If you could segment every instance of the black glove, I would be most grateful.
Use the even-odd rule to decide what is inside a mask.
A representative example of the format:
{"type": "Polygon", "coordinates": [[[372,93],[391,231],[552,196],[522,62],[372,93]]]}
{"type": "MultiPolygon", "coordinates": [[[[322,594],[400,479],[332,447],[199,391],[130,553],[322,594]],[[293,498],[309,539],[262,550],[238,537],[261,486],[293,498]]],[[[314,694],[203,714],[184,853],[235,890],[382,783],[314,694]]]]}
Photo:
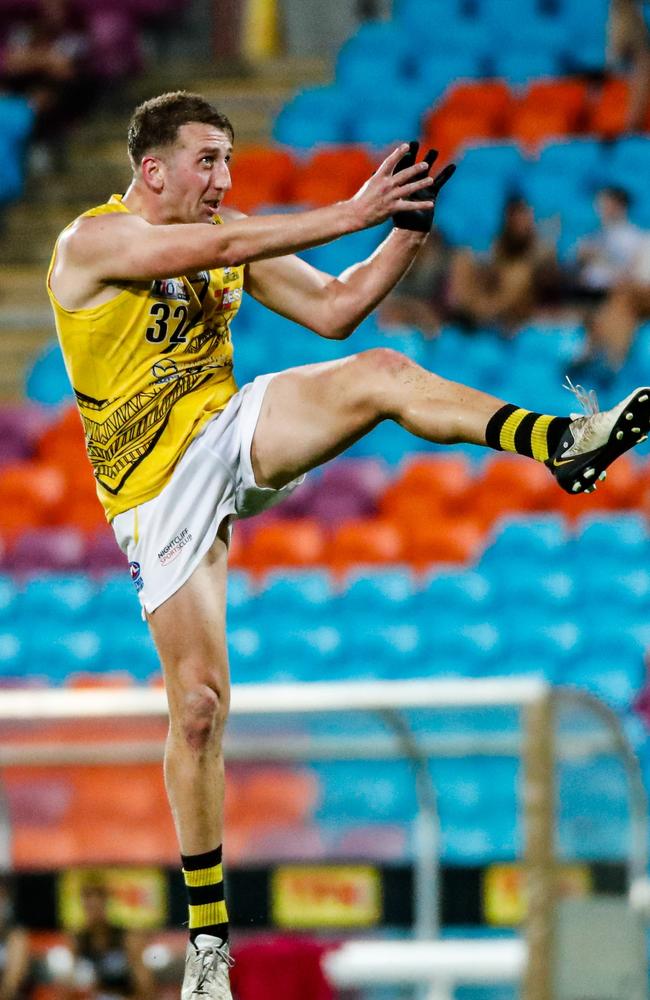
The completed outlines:
{"type": "MultiPolygon", "coordinates": [[[[436,176],[432,185],[427,188],[423,188],[408,197],[411,201],[434,201],[434,208],[410,211],[399,211],[393,217],[393,223],[395,227],[417,232],[426,233],[430,231],[433,221],[436,198],[440,190],[457,169],[454,163],[448,165],[436,176]]],[[[416,162],[419,146],[419,142],[413,141],[409,143],[409,150],[398,163],[392,173],[396,173],[411,166],[416,162]]],[[[439,152],[434,149],[429,149],[424,158],[430,169],[437,158],[439,152]]]]}

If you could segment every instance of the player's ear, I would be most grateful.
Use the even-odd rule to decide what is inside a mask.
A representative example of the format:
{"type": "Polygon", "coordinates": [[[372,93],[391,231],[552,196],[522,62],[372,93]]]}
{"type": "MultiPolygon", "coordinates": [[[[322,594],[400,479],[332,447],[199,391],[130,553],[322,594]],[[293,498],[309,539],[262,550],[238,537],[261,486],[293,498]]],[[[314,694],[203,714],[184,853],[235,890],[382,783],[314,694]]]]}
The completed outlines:
{"type": "Polygon", "coordinates": [[[144,156],[141,162],[140,171],[143,180],[147,187],[159,193],[164,188],[164,168],[162,163],[157,157],[151,156],[144,156]]]}

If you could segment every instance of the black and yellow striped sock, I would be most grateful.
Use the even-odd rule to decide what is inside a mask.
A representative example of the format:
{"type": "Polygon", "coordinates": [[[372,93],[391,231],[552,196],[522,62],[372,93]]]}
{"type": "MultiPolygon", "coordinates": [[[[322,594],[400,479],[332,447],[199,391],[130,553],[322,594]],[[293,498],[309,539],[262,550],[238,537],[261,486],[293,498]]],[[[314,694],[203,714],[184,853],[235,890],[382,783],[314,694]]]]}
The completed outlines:
{"type": "Polygon", "coordinates": [[[554,453],[560,443],[561,437],[570,422],[569,418],[541,414],[506,404],[497,411],[489,420],[485,434],[488,447],[499,450],[512,452],[530,457],[542,462],[547,461],[554,453]]]}
{"type": "Polygon", "coordinates": [[[199,934],[209,934],[220,938],[224,942],[228,940],[228,915],[225,901],[222,862],[222,846],[200,855],[187,856],[181,855],[184,879],[188,894],[190,939],[194,941],[199,934]]]}

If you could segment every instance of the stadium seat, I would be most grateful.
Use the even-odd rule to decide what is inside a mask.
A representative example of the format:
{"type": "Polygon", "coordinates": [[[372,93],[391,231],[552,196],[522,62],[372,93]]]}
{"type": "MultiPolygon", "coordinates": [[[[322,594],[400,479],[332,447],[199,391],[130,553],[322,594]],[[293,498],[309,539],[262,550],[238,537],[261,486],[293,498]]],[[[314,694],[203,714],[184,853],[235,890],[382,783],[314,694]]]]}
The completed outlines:
{"type": "Polygon", "coordinates": [[[74,627],[76,623],[91,619],[96,589],[86,575],[77,573],[68,573],[63,575],[50,574],[28,580],[22,590],[15,610],[19,619],[29,627],[29,623],[44,621],[59,622],[67,627],[74,627]]]}
{"type": "Polygon", "coordinates": [[[402,568],[384,569],[349,575],[344,591],[341,596],[341,603],[347,613],[353,615],[356,622],[361,618],[367,618],[375,622],[391,623],[409,614],[417,599],[417,592],[415,582],[410,572],[402,568]]]}
{"type": "Polygon", "coordinates": [[[27,374],[25,389],[28,400],[48,406],[57,406],[63,403],[68,404],[72,398],[72,391],[60,348],[57,342],[51,342],[36,358],[27,374]]]}
{"type": "Polygon", "coordinates": [[[586,566],[598,565],[603,572],[609,572],[609,567],[616,565],[620,569],[623,565],[627,570],[647,567],[650,550],[646,520],[638,513],[616,513],[608,516],[586,516],[577,522],[575,530],[575,557],[586,566]]]}
{"type": "Polygon", "coordinates": [[[481,569],[491,566],[510,564],[526,564],[530,566],[547,566],[556,565],[556,559],[564,553],[567,540],[567,535],[564,519],[556,515],[548,514],[534,517],[521,517],[511,516],[504,518],[495,525],[490,544],[486,547],[481,563],[481,569]]]}
{"type": "Polygon", "coordinates": [[[359,566],[364,566],[400,562],[403,556],[403,540],[399,528],[389,520],[378,518],[345,522],[335,530],[323,556],[330,570],[337,576],[341,576],[359,566]]]}
{"type": "Polygon", "coordinates": [[[245,212],[251,212],[265,205],[285,204],[292,200],[293,185],[296,172],[296,162],[288,151],[270,146],[255,145],[237,151],[232,166],[233,187],[232,203],[245,212]]]}
{"type": "Polygon", "coordinates": [[[599,99],[594,104],[588,125],[589,130],[607,139],[615,138],[625,131],[627,124],[629,101],[629,83],[625,80],[608,80],[603,86],[599,99]]]}
{"type": "Polygon", "coordinates": [[[335,619],[335,599],[330,578],[326,571],[318,569],[293,571],[285,570],[270,571],[265,580],[263,589],[252,599],[247,602],[250,616],[258,620],[265,620],[272,628],[279,615],[287,621],[306,624],[326,621],[335,619]]]}
{"type": "Polygon", "coordinates": [[[289,523],[278,520],[263,524],[254,530],[250,542],[246,545],[243,555],[244,564],[253,573],[262,575],[275,566],[298,567],[314,566],[322,561],[325,549],[325,536],[322,528],[316,520],[306,518],[289,523]]]}
{"type": "Polygon", "coordinates": [[[321,145],[334,144],[338,145],[351,139],[349,124],[351,113],[349,102],[344,91],[334,87],[317,87],[302,91],[283,107],[275,121],[273,129],[273,136],[276,141],[299,149],[312,149],[321,145]]]}
{"type": "Polygon", "coordinates": [[[540,77],[551,77],[557,74],[559,66],[559,59],[555,52],[548,51],[528,52],[514,51],[509,47],[503,47],[503,51],[497,53],[494,58],[496,75],[503,78],[513,86],[525,85],[540,77]]]}
{"type": "Polygon", "coordinates": [[[562,107],[539,107],[529,108],[524,106],[515,110],[512,116],[510,130],[512,136],[526,151],[535,152],[550,139],[570,134],[573,130],[574,122],[572,112],[562,107]]]}
{"type": "Polygon", "coordinates": [[[291,194],[294,202],[316,205],[323,205],[351,197],[373,173],[375,164],[364,147],[343,147],[319,150],[300,168],[294,180],[291,194]]]}

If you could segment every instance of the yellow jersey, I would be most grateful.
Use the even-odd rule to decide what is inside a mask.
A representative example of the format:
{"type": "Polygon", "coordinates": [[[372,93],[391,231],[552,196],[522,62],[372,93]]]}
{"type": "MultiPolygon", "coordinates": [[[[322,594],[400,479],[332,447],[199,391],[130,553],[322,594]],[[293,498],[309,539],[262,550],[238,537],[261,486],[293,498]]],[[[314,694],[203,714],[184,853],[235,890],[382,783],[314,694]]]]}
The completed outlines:
{"type": "MultiPolygon", "coordinates": [[[[242,265],[149,281],[121,281],[119,293],[109,301],[92,308],[66,310],[51,291],[50,278],[57,250],[56,244],[48,272],[47,284],[62,352],[82,419],[88,455],[94,471],[98,495],[109,519],[156,496],[169,480],[181,455],[206,422],[224,408],[237,389],[233,374],[233,352],[230,324],[241,303],[244,272],[242,265]]],[[[116,194],[105,204],[88,210],[82,217],[129,211],[116,194]]]]}

